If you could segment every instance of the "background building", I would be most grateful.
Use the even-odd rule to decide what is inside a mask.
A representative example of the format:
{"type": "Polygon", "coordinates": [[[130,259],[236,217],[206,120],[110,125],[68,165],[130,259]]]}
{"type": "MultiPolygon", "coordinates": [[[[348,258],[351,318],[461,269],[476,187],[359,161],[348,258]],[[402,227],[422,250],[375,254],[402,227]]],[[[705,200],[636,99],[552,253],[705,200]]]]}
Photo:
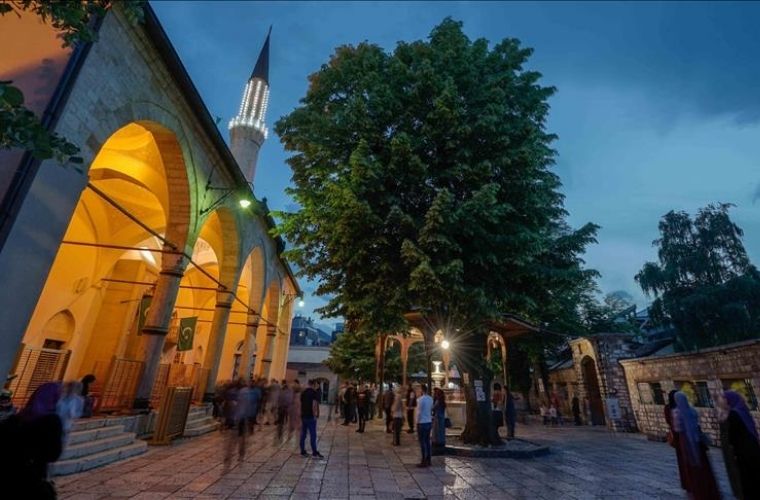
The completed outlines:
{"type": "Polygon", "coordinates": [[[316,326],[311,318],[306,318],[302,316],[295,316],[293,320],[291,331],[290,347],[287,365],[287,380],[299,379],[302,384],[307,380],[317,379],[322,390],[323,403],[329,403],[334,402],[338,385],[338,376],[331,371],[324,363],[330,352],[330,346],[338,333],[342,330],[342,324],[336,325],[332,333],[328,333],[316,326]]]}

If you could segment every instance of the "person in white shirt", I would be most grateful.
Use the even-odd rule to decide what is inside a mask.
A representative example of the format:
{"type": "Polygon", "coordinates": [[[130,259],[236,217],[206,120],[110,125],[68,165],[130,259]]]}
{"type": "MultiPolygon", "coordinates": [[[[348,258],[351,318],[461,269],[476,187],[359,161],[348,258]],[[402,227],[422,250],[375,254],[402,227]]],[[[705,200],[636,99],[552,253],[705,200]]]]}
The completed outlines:
{"type": "Polygon", "coordinates": [[[422,459],[418,467],[427,467],[431,465],[431,443],[430,439],[432,426],[432,415],[433,399],[428,393],[428,389],[426,384],[422,384],[421,389],[422,394],[417,401],[416,408],[417,431],[421,449],[422,459]]]}

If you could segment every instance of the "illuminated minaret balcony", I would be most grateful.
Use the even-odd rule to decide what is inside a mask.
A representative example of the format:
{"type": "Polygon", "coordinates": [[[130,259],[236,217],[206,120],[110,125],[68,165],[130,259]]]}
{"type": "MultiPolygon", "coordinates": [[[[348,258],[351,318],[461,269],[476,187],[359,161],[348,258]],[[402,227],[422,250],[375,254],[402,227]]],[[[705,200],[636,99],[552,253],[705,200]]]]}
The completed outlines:
{"type": "Polygon", "coordinates": [[[257,157],[260,149],[269,134],[265,121],[269,95],[269,47],[271,31],[271,27],[259,55],[258,59],[244,90],[238,114],[229,123],[231,151],[241,169],[249,182],[253,182],[256,170],[257,157]]]}

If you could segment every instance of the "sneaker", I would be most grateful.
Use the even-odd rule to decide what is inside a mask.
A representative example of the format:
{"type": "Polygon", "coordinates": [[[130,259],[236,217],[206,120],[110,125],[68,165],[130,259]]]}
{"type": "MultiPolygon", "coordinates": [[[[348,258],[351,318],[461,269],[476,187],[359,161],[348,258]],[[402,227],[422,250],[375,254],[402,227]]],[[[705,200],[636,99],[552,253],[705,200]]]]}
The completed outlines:
{"type": "Polygon", "coordinates": [[[308,453],[305,451],[301,451],[300,455],[303,457],[308,457],[308,453]]]}
{"type": "Polygon", "coordinates": [[[423,461],[416,465],[417,468],[423,468],[427,467],[427,463],[424,461],[423,461]]]}
{"type": "Polygon", "coordinates": [[[318,452],[315,452],[311,455],[315,458],[323,458],[325,457],[318,452]]]}

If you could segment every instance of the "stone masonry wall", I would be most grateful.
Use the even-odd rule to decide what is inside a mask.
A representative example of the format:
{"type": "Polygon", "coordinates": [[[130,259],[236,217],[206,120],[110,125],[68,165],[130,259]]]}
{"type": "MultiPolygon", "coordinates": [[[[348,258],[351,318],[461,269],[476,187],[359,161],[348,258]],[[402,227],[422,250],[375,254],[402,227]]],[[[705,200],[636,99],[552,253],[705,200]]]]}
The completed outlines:
{"type": "MultiPolygon", "coordinates": [[[[664,417],[664,406],[660,404],[643,404],[638,383],[660,383],[666,402],[668,392],[676,387],[677,382],[689,381],[696,386],[696,381],[705,382],[713,402],[717,403],[718,397],[723,389],[723,380],[749,379],[754,393],[760,395],[760,341],[750,341],[693,352],[624,360],[620,363],[624,370],[631,402],[639,429],[650,436],[659,439],[664,439],[668,430],[664,417]]],[[[697,407],[702,429],[716,444],[719,438],[718,412],[716,408],[704,407],[697,407]]],[[[751,411],[756,423],[760,429],[760,411],[751,411]]]]}

